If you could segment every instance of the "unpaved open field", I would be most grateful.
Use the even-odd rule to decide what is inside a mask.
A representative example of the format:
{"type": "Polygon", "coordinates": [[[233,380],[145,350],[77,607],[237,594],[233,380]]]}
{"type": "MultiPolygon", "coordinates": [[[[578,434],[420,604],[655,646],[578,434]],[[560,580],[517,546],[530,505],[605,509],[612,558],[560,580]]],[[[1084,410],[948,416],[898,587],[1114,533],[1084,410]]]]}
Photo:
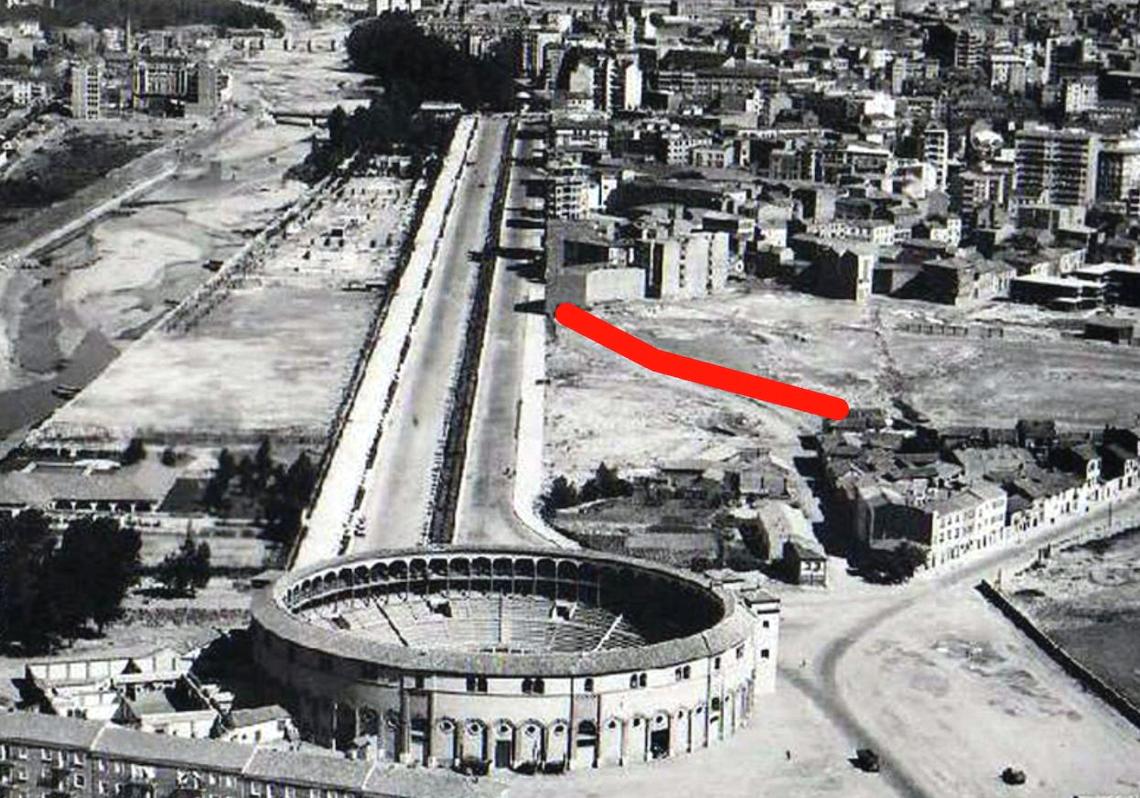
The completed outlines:
{"type": "Polygon", "coordinates": [[[48,422],[45,434],[56,440],[94,436],[116,439],[139,431],[154,437],[190,440],[256,440],[263,435],[321,441],[340,397],[338,389],[351,373],[354,357],[375,306],[375,297],[369,294],[287,287],[243,288],[188,335],[152,335],[125,353],[97,380],[48,422]]]}
{"type": "Polygon", "coordinates": [[[1135,703],[1140,704],[1140,543],[1140,528],[1101,541],[1078,545],[1059,551],[1041,566],[1027,569],[1005,583],[1004,590],[1041,628],[1087,667],[1123,692],[1135,703]]]}
{"type": "MultiPolygon", "coordinates": [[[[888,405],[892,398],[904,398],[939,423],[1009,423],[1023,417],[1043,416],[1080,427],[1133,419],[1135,397],[1140,395],[1140,348],[1081,341],[1064,335],[1080,319],[1021,306],[996,304],[971,311],[876,297],[866,307],[761,286],[706,299],[664,303],[641,302],[594,309],[601,317],[663,348],[842,396],[852,405],[888,405]],[[918,321],[1007,328],[1005,338],[953,338],[900,331],[899,325],[918,321]]],[[[767,446],[775,450],[795,451],[799,435],[819,428],[816,418],[651,374],[564,329],[557,329],[548,351],[547,468],[582,475],[600,460],[622,466],[642,466],[668,452],[669,459],[712,455],[734,447],[767,446]],[[732,436],[709,429],[725,418],[741,418],[748,435],[732,436]]]]}
{"type": "MultiPolygon", "coordinates": [[[[268,50],[245,56],[223,41],[214,47],[231,72],[235,111],[220,121],[203,146],[184,151],[175,177],[51,251],[45,268],[24,272],[0,272],[0,417],[0,436],[14,432],[12,439],[63,403],[50,393],[57,382],[82,387],[119,352],[143,335],[168,309],[211,277],[206,264],[225,260],[269,221],[278,217],[301,195],[304,185],[285,174],[308,154],[313,128],[275,124],[267,111],[287,105],[291,108],[324,107],[355,96],[364,76],[343,71],[343,52],[282,52],[278,40],[268,50]],[[92,346],[80,347],[95,335],[107,357],[91,359],[92,346]],[[68,368],[78,358],[84,368],[68,368]]],[[[146,392],[136,390],[139,384],[169,375],[150,366],[172,363],[160,353],[141,359],[145,370],[126,381],[127,397],[111,393],[110,412],[135,411],[146,392]]],[[[345,33],[342,24],[327,24],[315,33],[294,13],[282,11],[295,38],[316,34],[323,40],[345,33]]],[[[234,364],[255,363],[242,375],[276,373],[276,365],[254,347],[233,357],[234,364]]],[[[223,372],[210,378],[173,376],[155,390],[181,393],[215,379],[230,384],[223,372]]],[[[329,325],[333,332],[360,332],[359,315],[349,311],[344,322],[329,325]]],[[[190,363],[222,362],[208,344],[186,357],[190,363]]],[[[297,310],[319,314],[303,295],[297,299],[297,310]]],[[[210,126],[209,120],[181,120],[182,125],[210,126]]],[[[299,426],[308,426],[307,408],[301,406],[299,426]]],[[[257,337],[248,330],[238,330],[235,339],[257,337]]],[[[343,303],[339,299],[325,310],[336,313],[343,303]]],[[[271,410],[265,414],[266,424],[277,418],[271,410]]],[[[237,402],[233,412],[248,416],[237,402]]],[[[317,344],[326,340],[317,330],[317,344]]]]}

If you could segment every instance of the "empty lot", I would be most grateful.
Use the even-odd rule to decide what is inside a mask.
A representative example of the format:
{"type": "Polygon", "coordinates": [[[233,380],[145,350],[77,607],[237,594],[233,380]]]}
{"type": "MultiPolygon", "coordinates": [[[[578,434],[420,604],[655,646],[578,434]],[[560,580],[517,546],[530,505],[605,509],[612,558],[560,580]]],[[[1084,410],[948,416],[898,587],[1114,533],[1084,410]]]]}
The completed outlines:
{"type": "MultiPolygon", "coordinates": [[[[1094,426],[1133,419],[1135,397],[1140,395],[1140,349],[1074,339],[1068,334],[1080,320],[1019,305],[990,305],[971,311],[876,297],[865,307],[761,286],[705,299],[663,303],[640,302],[594,309],[598,315],[659,346],[687,355],[840,395],[852,405],[887,405],[894,398],[906,399],[938,423],[1013,424],[1018,418],[1040,416],[1056,419],[1061,425],[1094,426]],[[954,338],[905,332],[899,326],[916,321],[1005,328],[1005,338],[954,338]]],[[[814,417],[651,374],[565,329],[558,328],[548,348],[547,468],[583,475],[601,460],[623,466],[642,466],[668,452],[670,458],[707,456],[742,447],[766,446],[778,451],[795,451],[799,436],[819,428],[814,417]]]]}

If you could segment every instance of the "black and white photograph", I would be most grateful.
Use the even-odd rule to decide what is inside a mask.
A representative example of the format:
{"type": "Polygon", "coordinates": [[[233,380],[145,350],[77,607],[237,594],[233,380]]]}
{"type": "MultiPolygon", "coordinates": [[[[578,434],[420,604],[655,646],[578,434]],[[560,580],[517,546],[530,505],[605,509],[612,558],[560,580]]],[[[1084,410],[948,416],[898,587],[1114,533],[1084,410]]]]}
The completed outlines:
{"type": "Polygon", "coordinates": [[[0,0],[0,798],[1140,798],[1140,3],[1135,0],[0,0]]]}

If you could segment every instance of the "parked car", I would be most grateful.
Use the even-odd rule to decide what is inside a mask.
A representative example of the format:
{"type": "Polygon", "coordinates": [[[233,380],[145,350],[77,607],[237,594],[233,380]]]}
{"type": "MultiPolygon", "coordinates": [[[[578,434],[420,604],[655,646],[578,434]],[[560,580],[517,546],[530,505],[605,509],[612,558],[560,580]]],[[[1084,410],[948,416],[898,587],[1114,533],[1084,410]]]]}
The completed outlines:
{"type": "Polygon", "coordinates": [[[856,750],[855,764],[863,771],[874,773],[880,771],[880,760],[878,755],[873,749],[867,748],[861,748],[856,750]]]}
{"type": "Polygon", "coordinates": [[[1008,785],[1022,785],[1026,783],[1026,774],[1022,770],[1011,767],[1006,767],[1001,773],[1001,780],[1008,785]]]}

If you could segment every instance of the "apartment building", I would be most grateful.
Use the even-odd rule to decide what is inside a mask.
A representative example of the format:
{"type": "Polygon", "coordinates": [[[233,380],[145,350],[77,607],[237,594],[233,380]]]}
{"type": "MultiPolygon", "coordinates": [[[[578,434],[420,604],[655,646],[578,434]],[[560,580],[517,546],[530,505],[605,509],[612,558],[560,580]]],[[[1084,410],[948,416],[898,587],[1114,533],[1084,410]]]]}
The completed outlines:
{"type": "Polygon", "coordinates": [[[978,211],[988,205],[1000,208],[1007,208],[1011,192],[1012,176],[1008,169],[996,168],[983,164],[980,168],[959,172],[950,184],[950,191],[952,204],[964,218],[973,221],[978,211]]]}
{"type": "Polygon", "coordinates": [[[577,220],[585,217],[591,210],[592,179],[590,167],[568,160],[563,160],[548,164],[546,213],[550,219],[577,220]]]}
{"type": "Polygon", "coordinates": [[[676,232],[652,231],[656,237],[649,237],[637,243],[636,263],[647,272],[646,293],[651,298],[683,298],[700,297],[723,290],[726,286],[730,260],[729,237],[728,233],[708,231],[676,232]]]}
{"type": "Polygon", "coordinates": [[[923,161],[933,166],[936,173],[936,188],[944,191],[947,187],[949,160],[949,131],[941,127],[930,127],[923,132],[923,161]]]}
{"type": "Polygon", "coordinates": [[[78,798],[315,798],[348,798],[450,795],[481,796],[502,795],[502,787],[484,779],[477,784],[455,775],[437,771],[418,773],[414,780],[369,761],[352,761],[338,756],[267,750],[236,743],[184,738],[125,729],[97,722],[26,713],[0,713],[0,792],[11,798],[43,798],[47,796],[78,798]]]}
{"type": "Polygon", "coordinates": [[[993,90],[1007,94],[1018,95],[1024,95],[1026,91],[1028,74],[1028,63],[1026,58],[1017,52],[994,53],[990,58],[990,86],[993,90]]]}
{"type": "Polygon", "coordinates": [[[103,93],[104,66],[102,60],[76,62],[72,63],[70,70],[71,96],[71,108],[73,117],[82,120],[97,120],[104,116],[103,93]]]}
{"type": "Polygon", "coordinates": [[[1099,154],[1097,181],[1097,197],[1101,200],[1111,202],[1127,202],[1132,191],[1140,188],[1140,135],[1105,142],[1099,154]]]}
{"type": "Polygon", "coordinates": [[[927,506],[924,511],[923,526],[918,540],[928,546],[927,565],[931,567],[943,566],[971,552],[981,550],[1005,541],[1008,532],[1006,528],[1007,494],[999,486],[986,482],[977,482],[968,488],[927,506]]]}
{"type": "Polygon", "coordinates": [[[1099,136],[1081,129],[1067,129],[1057,130],[1040,126],[1029,126],[1016,135],[1014,193],[1019,200],[1031,202],[1039,201],[1043,196],[1055,204],[1071,206],[1087,206],[1095,200],[1099,136]]]}

